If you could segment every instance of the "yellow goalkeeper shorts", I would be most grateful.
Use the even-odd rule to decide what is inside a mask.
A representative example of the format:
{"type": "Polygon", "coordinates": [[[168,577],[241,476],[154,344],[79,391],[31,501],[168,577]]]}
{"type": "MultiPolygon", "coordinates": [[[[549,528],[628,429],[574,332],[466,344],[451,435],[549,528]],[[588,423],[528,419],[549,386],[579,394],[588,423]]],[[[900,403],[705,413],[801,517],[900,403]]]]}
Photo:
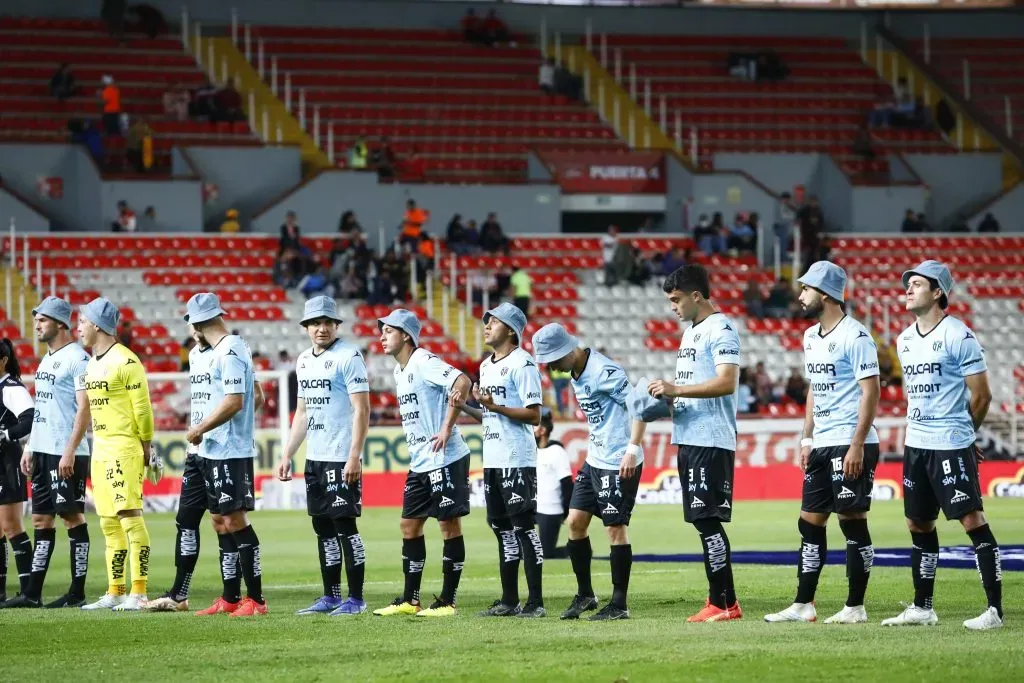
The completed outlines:
{"type": "Polygon", "coordinates": [[[144,458],[140,455],[129,456],[100,458],[93,455],[91,466],[91,476],[94,500],[98,516],[103,517],[115,517],[119,511],[142,509],[144,466],[144,458]]]}

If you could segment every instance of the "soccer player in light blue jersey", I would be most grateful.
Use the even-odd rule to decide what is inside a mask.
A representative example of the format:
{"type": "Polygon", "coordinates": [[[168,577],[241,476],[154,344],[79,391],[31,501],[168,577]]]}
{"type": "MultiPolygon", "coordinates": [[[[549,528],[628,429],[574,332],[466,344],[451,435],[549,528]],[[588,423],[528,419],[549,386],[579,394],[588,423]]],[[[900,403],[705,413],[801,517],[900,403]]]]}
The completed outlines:
{"type": "Polygon", "coordinates": [[[577,592],[570,605],[561,615],[561,619],[578,619],[584,612],[596,609],[598,604],[591,582],[592,546],[587,532],[594,515],[602,519],[610,541],[610,563],[613,592],[611,600],[596,614],[589,618],[593,621],[629,619],[627,597],[632,558],[632,550],[628,536],[628,527],[638,491],[643,462],[642,442],[646,427],[644,422],[632,418],[626,403],[632,387],[621,365],[594,350],[580,346],[578,340],[557,323],[550,323],[536,332],[532,340],[538,362],[571,374],[571,382],[580,408],[587,418],[590,434],[586,462],[577,474],[570,503],[568,552],[577,581],[577,592]]]}
{"type": "Polygon", "coordinates": [[[41,360],[35,375],[35,409],[31,436],[23,454],[21,466],[24,474],[31,477],[32,503],[32,519],[35,535],[32,570],[28,591],[6,603],[5,607],[40,607],[44,582],[55,544],[55,517],[60,516],[68,533],[70,548],[71,585],[66,593],[45,607],[79,607],[85,604],[85,589],[90,543],[87,523],[84,515],[86,481],[89,475],[89,445],[84,438],[90,421],[89,403],[83,383],[89,356],[74,340],[71,330],[71,306],[64,300],[52,296],[44,299],[33,311],[37,341],[47,344],[47,352],[41,360]]]}
{"type": "Polygon", "coordinates": [[[247,519],[247,512],[254,509],[255,406],[256,402],[255,374],[249,347],[238,335],[229,334],[218,299],[213,293],[198,293],[189,300],[185,319],[193,328],[200,344],[209,347],[209,370],[193,388],[204,394],[201,401],[193,401],[193,423],[186,435],[186,441],[199,447],[198,455],[213,524],[222,541],[236,546],[247,596],[235,605],[226,604],[221,597],[209,608],[196,613],[202,615],[230,612],[233,617],[248,617],[267,614],[267,606],[262,591],[261,550],[258,536],[247,519]]]}
{"type": "Polygon", "coordinates": [[[319,296],[306,300],[302,321],[313,345],[296,359],[298,398],[288,444],[277,469],[278,478],[285,482],[292,478],[292,460],[302,442],[306,440],[305,479],[307,508],[318,542],[318,550],[324,594],[310,606],[297,614],[328,613],[332,615],[354,615],[366,611],[363,590],[365,571],[365,550],[356,522],[361,513],[361,458],[369,423],[369,387],[366,368],[361,351],[352,344],[337,337],[340,320],[334,298],[319,296]],[[344,559],[348,592],[346,599],[341,598],[342,555],[344,559]]]}
{"type": "Polygon", "coordinates": [[[961,321],[945,313],[954,284],[948,266],[929,259],[902,275],[907,307],[917,320],[896,339],[908,404],[903,467],[904,510],[913,543],[912,565],[915,594],[914,603],[898,616],[882,621],[882,625],[934,625],[939,620],[933,608],[935,575],[939,554],[939,542],[935,524],[940,508],[948,520],[958,519],[974,545],[977,568],[989,603],[982,615],[962,622],[969,630],[986,630],[1003,627],[1000,549],[984,515],[978,472],[978,454],[975,447],[976,431],[983,423],[992,399],[984,352],[973,331],[961,321]]]}
{"type": "Polygon", "coordinates": [[[864,623],[868,618],[863,604],[874,555],[867,519],[870,508],[875,468],[879,458],[879,439],[873,424],[880,394],[877,346],[867,328],[847,315],[844,291],[847,279],[845,271],[831,262],[815,262],[799,280],[803,288],[799,298],[803,310],[819,321],[804,332],[805,376],[809,384],[800,453],[804,476],[801,511],[798,526],[801,536],[798,569],[798,590],[793,604],[782,611],[764,616],[766,622],[816,622],[815,592],[827,555],[826,526],[831,513],[836,512],[845,539],[848,597],[843,610],[825,620],[826,624],[864,623]]]}

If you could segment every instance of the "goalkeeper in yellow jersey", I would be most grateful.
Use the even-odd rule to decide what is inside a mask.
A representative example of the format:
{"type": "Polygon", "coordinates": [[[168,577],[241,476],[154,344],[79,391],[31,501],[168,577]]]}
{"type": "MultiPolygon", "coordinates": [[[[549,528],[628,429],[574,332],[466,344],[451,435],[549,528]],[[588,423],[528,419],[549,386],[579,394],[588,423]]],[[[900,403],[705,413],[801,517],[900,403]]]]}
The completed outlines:
{"type": "Polygon", "coordinates": [[[91,473],[94,499],[105,543],[108,590],[98,601],[81,607],[86,610],[111,609],[118,611],[137,611],[147,602],[147,582],[151,546],[150,539],[142,514],[142,488],[147,468],[158,474],[161,465],[150,451],[154,429],[153,416],[145,370],[136,354],[116,341],[116,333],[120,315],[118,309],[106,298],[96,298],[80,309],[78,331],[82,345],[91,348],[92,355],[87,364],[84,385],[90,404],[94,440],[91,473]],[[126,597],[126,578],[128,565],[132,573],[131,590],[126,597]]]}

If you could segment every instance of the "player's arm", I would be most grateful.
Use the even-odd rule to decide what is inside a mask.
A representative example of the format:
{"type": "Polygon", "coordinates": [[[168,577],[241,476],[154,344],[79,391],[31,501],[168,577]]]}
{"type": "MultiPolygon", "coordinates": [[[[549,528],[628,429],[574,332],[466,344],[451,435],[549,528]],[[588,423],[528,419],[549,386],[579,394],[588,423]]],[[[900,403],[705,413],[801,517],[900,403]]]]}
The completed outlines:
{"type": "Polygon", "coordinates": [[[632,478],[635,474],[637,457],[642,451],[642,444],[646,429],[647,423],[640,420],[632,420],[629,444],[626,449],[626,453],[620,465],[619,473],[621,478],[626,479],[632,478]]]}
{"type": "Polygon", "coordinates": [[[349,455],[343,474],[347,483],[354,484],[361,478],[361,460],[365,441],[368,431],[370,410],[369,391],[350,394],[350,398],[353,408],[352,438],[349,455]]]}
{"type": "Polygon", "coordinates": [[[34,415],[34,406],[31,396],[24,386],[8,386],[3,388],[3,402],[8,411],[17,416],[17,422],[8,428],[0,431],[0,435],[6,441],[17,441],[26,437],[31,433],[34,415]]]}
{"type": "Polygon", "coordinates": [[[91,419],[91,412],[87,392],[83,389],[76,391],[76,412],[71,433],[67,442],[59,464],[59,473],[62,478],[67,479],[73,475],[75,453],[86,433],[91,419]]]}
{"type": "MultiPolygon", "coordinates": [[[[460,409],[458,406],[450,401],[445,416],[438,434],[433,437],[433,452],[441,452],[446,448],[447,442],[455,425],[460,409]]],[[[471,390],[471,381],[464,373],[460,373],[454,382],[451,389],[452,392],[459,392],[465,395],[471,390]]]]}
{"type": "Polygon", "coordinates": [[[236,356],[226,356],[221,358],[222,366],[222,379],[224,394],[223,400],[208,414],[204,420],[190,429],[185,437],[191,444],[198,445],[202,440],[202,435],[220,426],[228,421],[244,408],[244,393],[248,387],[246,381],[247,367],[243,361],[236,356]]]}
{"type": "Polygon", "coordinates": [[[307,412],[304,398],[300,396],[297,399],[297,404],[291,425],[288,442],[276,469],[278,480],[287,481],[292,478],[292,459],[305,438],[307,434],[307,412]]]}
{"type": "Polygon", "coordinates": [[[802,470],[806,471],[813,443],[814,419],[814,395],[808,382],[807,398],[805,404],[805,414],[803,426],[801,434],[801,442],[799,451],[800,455],[800,466],[802,470]]]}
{"type": "Polygon", "coordinates": [[[966,384],[971,393],[968,407],[975,430],[979,429],[986,417],[992,400],[992,395],[988,379],[988,373],[985,371],[964,377],[966,384]]]}
{"type": "Polygon", "coordinates": [[[854,433],[851,439],[851,444],[846,456],[843,461],[844,476],[850,480],[859,477],[863,470],[863,450],[865,441],[873,425],[874,420],[877,414],[877,409],[880,396],[880,384],[879,379],[877,375],[857,380],[861,391],[861,399],[859,404],[857,421],[854,433]]]}
{"type": "Polygon", "coordinates": [[[494,404],[489,394],[485,398],[489,401],[490,405],[482,403],[487,409],[516,422],[536,426],[541,423],[541,377],[533,361],[512,371],[515,385],[519,400],[525,407],[513,407],[494,404]]]}
{"type": "Polygon", "coordinates": [[[691,385],[681,385],[661,380],[657,380],[651,383],[649,390],[652,396],[657,397],[709,399],[725,396],[735,392],[738,380],[739,366],[734,364],[723,364],[716,365],[716,376],[707,382],[691,385]]]}
{"type": "Polygon", "coordinates": [[[265,394],[261,385],[257,379],[254,379],[254,407],[255,411],[259,411],[265,404],[265,394]]]}
{"type": "Polygon", "coordinates": [[[150,465],[150,450],[154,432],[154,420],[146,372],[141,362],[133,362],[122,366],[124,374],[124,385],[131,404],[134,417],[143,451],[145,464],[150,465]]]}
{"type": "Polygon", "coordinates": [[[483,410],[480,408],[475,408],[463,402],[460,406],[462,412],[477,422],[482,422],[483,416],[483,410]]]}

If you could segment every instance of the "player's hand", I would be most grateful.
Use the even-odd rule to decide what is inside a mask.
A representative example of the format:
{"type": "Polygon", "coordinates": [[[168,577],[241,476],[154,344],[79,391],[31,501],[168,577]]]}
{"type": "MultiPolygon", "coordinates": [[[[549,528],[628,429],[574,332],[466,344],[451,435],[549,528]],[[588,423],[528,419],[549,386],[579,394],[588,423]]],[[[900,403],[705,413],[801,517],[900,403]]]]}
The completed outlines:
{"type": "Polygon", "coordinates": [[[20,462],[20,469],[23,475],[30,478],[32,471],[32,452],[26,449],[23,453],[20,462]]]}
{"type": "Polygon", "coordinates": [[[843,461],[843,466],[844,478],[851,480],[855,479],[860,476],[863,471],[863,466],[864,454],[863,445],[851,445],[846,454],[843,461]]]}
{"type": "Polygon", "coordinates": [[[473,389],[473,397],[480,405],[489,410],[493,408],[495,404],[490,393],[481,390],[478,384],[474,384],[473,389]]]}
{"type": "Polygon", "coordinates": [[[449,396],[449,406],[457,408],[462,408],[466,402],[466,395],[460,390],[456,389],[451,392],[449,396]]]}
{"type": "Polygon", "coordinates": [[[155,486],[162,478],[164,471],[162,459],[158,453],[150,457],[145,470],[146,477],[151,484],[155,486]]]}
{"type": "Polygon", "coordinates": [[[800,448],[799,465],[802,471],[806,472],[808,466],[812,448],[811,446],[805,446],[800,448]]]}
{"type": "Polygon", "coordinates": [[[280,460],[276,468],[276,472],[278,480],[283,481],[290,481],[292,478],[292,466],[291,459],[284,455],[280,460]]]}
{"type": "Polygon", "coordinates": [[[631,454],[626,454],[623,458],[621,464],[620,463],[619,475],[621,479],[629,479],[633,477],[636,471],[636,456],[631,454]]]}
{"type": "Polygon", "coordinates": [[[361,477],[361,460],[358,458],[352,458],[350,457],[345,466],[343,472],[343,477],[345,482],[350,485],[353,485],[358,483],[361,477]]]}
{"type": "Polygon", "coordinates": [[[451,434],[451,427],[442,426],[442,430],[431,439],[431,450],[435,453],[443,453],[446,449],[447,444],[451,434]]]}
{"type": "Polygon", "coordinates": [[[975,445],[975,449],[976,459],[979,463],[985,461],[985,455],[983,451],[979,446],[975,445]]]}
{"type": "Polygon", "coordinates": [[[652,397],[661,399],[664,398],[674,398],[675,396],[676,387],[674,383],[664,380],[654,380],[649,385],[647,391],[652,397]]]}
{"type": "Polygon", "coordinates": [[[58,465],[58,470],[59,476],[63,479],[69,479],[73,476],[74,470],[75,458],[74,454],[63,454],[58,465]]]}
{"type": "Polygon", "coordinates": [[[197,430],[196,427],[191,427],[186,434],[186,441],[191,444],[198,446],[202,443],[203,437],[202,433],[197,430]]]}

